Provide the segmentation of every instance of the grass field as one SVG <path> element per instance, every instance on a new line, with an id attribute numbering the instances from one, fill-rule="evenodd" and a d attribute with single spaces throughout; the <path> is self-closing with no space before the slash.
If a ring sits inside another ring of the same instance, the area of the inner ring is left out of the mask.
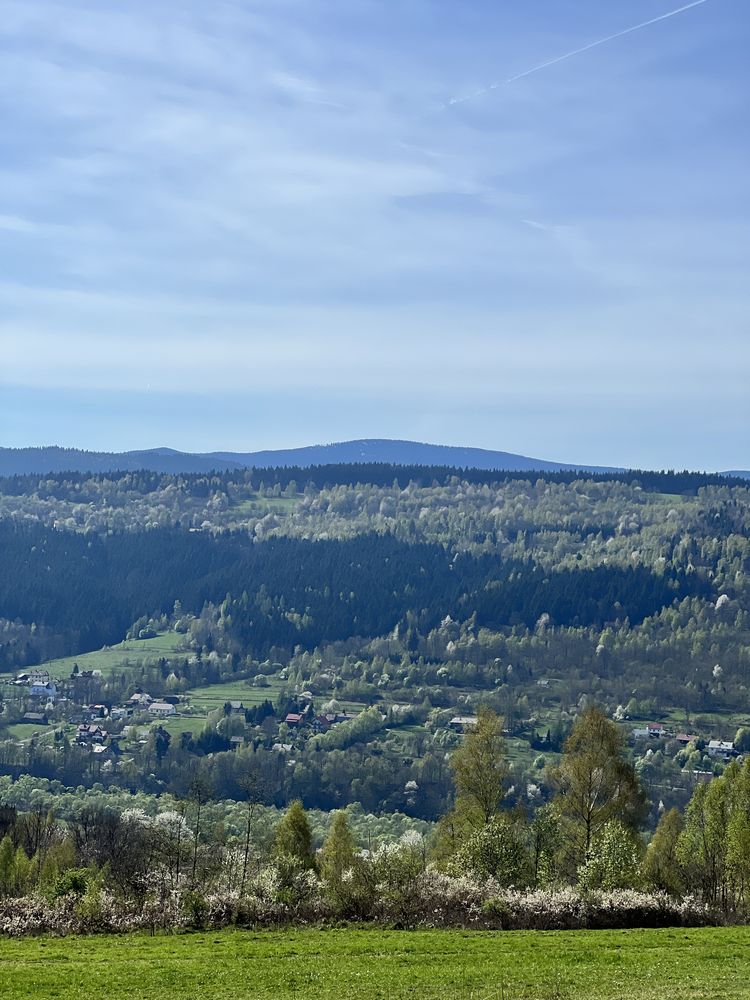
<path id="1" fill-rule="evenodd" d="M 189 732 L 195 735 L 201 732 L 206 724 L 206 715 L 199 716 L 179 716 L 171 718 L 158 720 L 157 724 L 167 731 L 173 737 L 179 737 L 182 732 Z"/>
<path id="2" fill-rule="evenodd" d="M 165 937 L 124 936 L 72 939 L 42 939 L 0 940 L 0 995 L 11 1000 L 118 996 L 119 1000 L 186 1000 L 200 997 L 220 1000 L 306 998 L 354 998 L 358 1000 L 450 1000 L 660 1000 L 731 1000 L 750 997 L 750 928 L 727 929 L 489 933 L 448 931 L 407 932 L 362 930 L 232 931 Z"/>
<path id="3" fill-rule="evenodd" d="M 221 707 L 228 701 L 241 701 L 246 708 L 260 704 L 267 699 L 273 702 L 284 683 L 272 674 L 268 679 L 269 683 L 267 687 L 256 687 L 246 680 L 233 681 L 189 689 L 190 708 L 207 713 Z"/>
<path id="4" fill-rule="evenodd" d="M 29 739 L 36 737 L 41 740 L 52 740 L 54 737 L 55 725 L 42 726 L 29 723 L 15 723 L 6 727 L 3 732 L 8 737 L 20 741 Z"/>
<path id="5" fill-rule="evenodd" d="M 51 660 L 41 665 L 53 677 L 69 677 L 75 663 L 83 670 L 99 669 L 105 675 L 120 667 L 127 661 L 154 661 L 163 656 L 169 656 L 179 650 L 186 637 L 174 632 L 164 632 L 151 639 L 135 640 L 126 640 L 115 645 L 97 651 Z"/>
<path id="6" fill-rule="evenodd" d="M 260 497 L 256 494 L 252 497 L 234 504 L 233 510 L 244 516 L 253 517 L 262 516 L 268 512 L 284 515 L 292 513 L 299 502 L 301 494 L 291 497 Z"/>

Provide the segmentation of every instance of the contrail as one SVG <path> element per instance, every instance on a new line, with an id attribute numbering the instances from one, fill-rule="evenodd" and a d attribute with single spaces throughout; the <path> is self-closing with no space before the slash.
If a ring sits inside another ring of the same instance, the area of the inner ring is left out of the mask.
<path id="1" fill-rule="evenodd" d="M 602 45 L 657 23 L 673 17 L 708 2 L 708 0 L 695 0 L 678 8 L 630 27 L 596 40 L 574 50 L 532 67 L 503 81 L 496 81 L 485 88 L 465 97 L 451 99 L 446 104 L 451 105 L 463 103 L 481 96 L 504 85 L 510 84 L 524 78 Z"/>

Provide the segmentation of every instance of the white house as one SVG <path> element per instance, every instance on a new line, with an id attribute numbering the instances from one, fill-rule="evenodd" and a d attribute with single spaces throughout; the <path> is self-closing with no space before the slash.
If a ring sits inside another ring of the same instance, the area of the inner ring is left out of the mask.
<path id="1" fill-rule="evenodd" d="M 174 705 L 164 702 L 153 702 L 148 709 L 149 713 L 158 717 L 163 718 L 169 717 L 176 714 L 176 710 Z"/>
<path id="2" fill-rule="evenodd" d="M 737 755 L 732 741 L 712 740 L 708 743 L 707 751 L 708 755 L 714 757 L 719 756 L 727 758 Z"/>
<path id="3" fill-rule="evenodd" d="M 43 698 L 52 702 L 56 696 L 56 685 L 48 681 L 44 683 L 38 682 L 32 682 L 30 686 L 30 696 L 34 698 Z"/>

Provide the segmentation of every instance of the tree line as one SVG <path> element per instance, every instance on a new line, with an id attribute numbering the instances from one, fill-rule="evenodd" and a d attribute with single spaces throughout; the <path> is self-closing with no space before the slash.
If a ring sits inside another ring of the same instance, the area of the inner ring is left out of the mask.
<path id="1" fill-rule="evenodd" d="M 700 901 L 704 921 L 712 914 L 740 920 L 750 915 L 750 761 L 730 766 L 721 778 L 697 786 L 683 816 L 677 809 L 665 812 L 648 843 L 641 833 L 647 803 L 619 729 L 595 706 L 581 713 L 549 777 L 554 791 L 552 801 L 536 811 L 507 801 L 509 770 L 500 717 L 486 707 L 450 759 L 455 802 L 428 840 L 414 833 L 395 843 L 359 843 L 343 811 L 334 812 L 322 848 L 315 844 L 312 827 L 301 801 L 293 802 L 272 832 L 256 823 L 262 789 L 251 774 L 244 779 L 244 821 L 233 837 L 207 816 L 211 787 L 198 769 L 176 807 L 151 818 L 132 810 L 121 813 L 100 806 L 84 808 L 66 825 L 47 812 L 20 814 L 7 807 L 0 809 L 0 897 L 39 896 L 53 902 L 64 898 L 95 911 L 105 888 L 126 907 L 134 900 L 142 907 L 158 898 L 164 906 L 178 904 L 199 925 L 206 922 L 218 896 L 238 912 L 293 918 L 313 906 L 318 914 L 347 919 L 387 919 L 408 925 L 433 918 L 419 911 L 427 898 L 439 906 L 454 905 L 463 894 L 459 920 L 467 920 L 467 898 L 484 899 L 485 914 L 500 919 L 511 893 L 545 890 L 549 909 L 556 907 L 555 893 L 582 906 L 602 893 L 659 893 L 653 904 L 632 896 L 611 897 L 609 906 L 653 906 L 666 921 L 684 918 L 693 897 Z M 564 897 L 570 886 L 578 895 Z"/>

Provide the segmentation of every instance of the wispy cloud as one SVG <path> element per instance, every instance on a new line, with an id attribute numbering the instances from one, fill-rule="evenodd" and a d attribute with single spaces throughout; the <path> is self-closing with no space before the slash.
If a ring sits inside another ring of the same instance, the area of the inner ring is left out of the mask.
<path id="1" fill-rule="evenodd" d="M 538 73 L 527 87 L 506 87 L 501 101 L 467 102 L 450 115 L 436 110 L 446 91 L 474 93 L 500 61 L 536 71 L 540 51 L 572 52 L 603 8 L 592 0 L 572 0 L 564 20 L 552 0 L 534 0 L 549 15 L 532 20 L 514 4 L 445 5 L 435 0 L 389 8 L 367 2 L 343 5 L 320 0 L 198 3 L 74 0 L 6 0 L 0 31 L 5 54 L 0 66 L 0 251 L 4 262 L 0 288 L 1 396 L 20 386 L 40 409 L 33 421 L 4 422 L 21 444 L 25 427 L 40 427 L 45 398 L 66 393 L 209 395 L 220 414 L 225 393 L 276 394 L 293 444 L 305 436 L 311 399 L 327 414 L 329 440 L 345 433 L 334 422 L 364 399 L 389 399 L 388 428 L 429 438 L 455 432 L 466 441 L 542 453 L 539 442 L 499 439 L 512 386 L 519 411 L 512 432 L 521 434 L 546 394 L 557 399 L 563 377 L 579 401 L 596 379 L 605 379 L 614 421 L 632 395 L 617 380 L 670 385 L 669 419 L 679 411 L 677 386 L 696 392 L 694 372 L 713 372 L 717 387 L 748 373 L 746 325 L 750 222 L 744 203 L 747 145 L 742 129 L 748 72 L 736 20 L 742 18 L 741 0 L 721 0 L 722 18 L 680 18 L 681 31 L 643 33 L 641 46 L 611 46 L 593 89 L 587 61 L 570 62 L 567 74 Z M 185 411 L 158 409 L 158 443 L 175 442 Z M 712 361 L 712 324 L 721 329 L 727 351 Z M 635 0 L 632 8 L 649 23 L 656 0 Z M 254 439 L 279 433 L 269 410 Z M 378 407 L 372 402 L 370 432 L 377 435 Z M 215 446 L 229 422 L 217 418 Z M 555 420 L 565 427 L 564 392 Z M 80 420 L 82 445 L 92 421 Z M 327 409 L 319 395 L 340 401 Z"/>

